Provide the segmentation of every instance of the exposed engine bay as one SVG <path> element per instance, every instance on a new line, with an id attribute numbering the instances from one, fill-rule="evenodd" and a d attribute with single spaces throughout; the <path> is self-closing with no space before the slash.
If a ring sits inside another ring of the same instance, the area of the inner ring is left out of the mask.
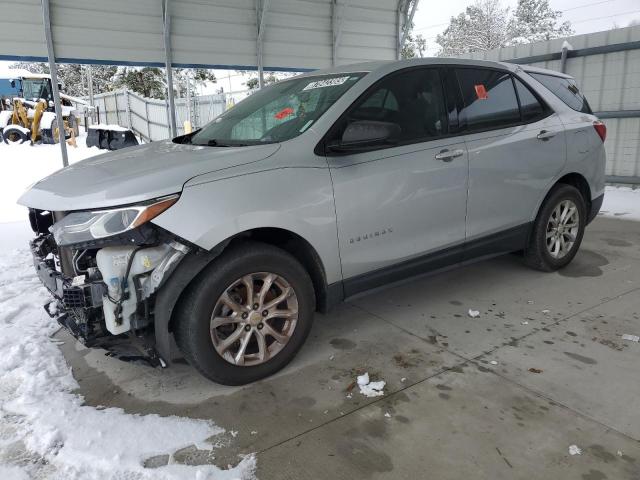
<path id="1" fill-rule="evenodd" d="M 56 226 L 61 225 L 67 232 L 78 233 L 80 229 L 68 224 L 66 213 L 30 209 L 29 213 L 31 225 L 37 236 L 30 244 L 36 270 L 40 279 L 55 298 L 44 307 L 48 314 L 87 347 L 103 348 L 112 356 L 128 361 L 145 361 L 154 366 L 165 366 L 166 362 L 159 356 L 154 346 L 154 309 L 156 292 L 191 248 L 174 236 L 148 222 L 114 235 L 110 234 L 104 238 L 73 238 L 71 242 L 56 231 Z M 116 214 L 124 218 L 132 209 L 123 209 Z M 93 216 L 91 221 L 94 228 L 97 223 Z M 108 218 L 106 222 L 111 222 L 113 227 L 114 218 Z"/>

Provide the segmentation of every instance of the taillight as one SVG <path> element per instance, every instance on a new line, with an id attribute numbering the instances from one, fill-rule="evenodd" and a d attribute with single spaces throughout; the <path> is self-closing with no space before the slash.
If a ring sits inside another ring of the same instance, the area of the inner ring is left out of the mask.
<path id="1" fill-rule="evenodd" d="M 593 122 L 593 125 L 597 133 L 603 142 L 605 141 L 606 137 L 607 129 L 606 131 L 606 126 L 602 121 L 598 120 Z"/>

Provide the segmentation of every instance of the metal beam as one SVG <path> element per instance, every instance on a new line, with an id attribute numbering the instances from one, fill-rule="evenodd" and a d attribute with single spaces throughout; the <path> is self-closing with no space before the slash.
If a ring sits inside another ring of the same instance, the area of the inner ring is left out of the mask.
<path id="1" fill-rule="evenodd" d="M 171 44 L 171 17 L 169 11 L 169 0 L 163 0 L 162 6 L 163 16 L 163 32 L 165 56 L 165 63 L 167 87 L 167 92 L 169 111 L 169 119 L 170 135 L 173 137 L 177 136 L 177 132 L 175 106 L 175 101 L 173 85 L 172 59 Z"/>
<path id="2" fill-rule="evenodd" d="M 407 11 L 411 0 L 407 0 L 404 16 L 404 20 L 402 32 L 400 40 L 400 53 L 404 46 L 412 24 L 413 20 L 418 4 L 419 0 L 413 0 L 410 13 Z"/>
<path id="3" fill-rule="evenodd" d="M 58 127 L 58 136 L 62 157 L 63 166 L 68 167 L 68 155 L 66 147 L 66 143 L 64 123 L 61 100 L 58 85 L 57 68 L 53 43 L 50 16 L 50 9 L 49 0 L 41 0 L 42 4 L 43 22 L 45 34 L 52 87 L 52 91 L 54 99 L 54 103 L 56 114 L 56 119 Z"/>
<path id="4" fill-rule="evenodd" d="M 346 15 L 346 13 L 349 7 L 350 0 L 344 0 L 344 3 L 339 5 L 339 0 L 333 0 L 332 5 L 333 12 L 332 17 L 332 64 L 334 67 L 337 63 L 338 55 L 338 49 L 341 41 L 342 29 Z M 342 8 L 339 6 L 342 5 Z"/>
<path id="5" fill-rule="evenodd" d="M 257 59 L 258 75 L 259 87 L 260 89 L 264 87 L 263 56 L 264 37 L 266 26 L 266 18 L 269 7 L 270 0 L 256 0 L 257 24 Z"/>

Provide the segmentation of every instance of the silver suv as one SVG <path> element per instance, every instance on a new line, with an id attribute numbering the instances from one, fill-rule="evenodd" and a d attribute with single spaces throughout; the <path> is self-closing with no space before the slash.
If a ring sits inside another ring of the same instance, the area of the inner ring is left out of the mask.
<path id="1" fill-rule="evenodd" d="M 502 63 L 445 59 L 422 59 L 397 62 L 357 64 L 298 76 L 258 91 L 202 128 L 190 134 L 84 160 L 41 180 L 21 197 L 37 237 L 30 243 L 37 272 L 54 297 L 46 310 L 87 346 L 105 348 L 115 357 L 166 366 L 180 353 L 207 378 L 225 384 L 244 384 L 277 372 L 293 358 L 310 331 L 315 311 L 325 312 L 341 300 L 385 283 L 506 252 L 520 252 L 527 265 L 546 272 L 562 268 L 576 256 L 586 226 L 598 212 L 604 198 L 605 131 L 571 77 L 556 72 Z"/>

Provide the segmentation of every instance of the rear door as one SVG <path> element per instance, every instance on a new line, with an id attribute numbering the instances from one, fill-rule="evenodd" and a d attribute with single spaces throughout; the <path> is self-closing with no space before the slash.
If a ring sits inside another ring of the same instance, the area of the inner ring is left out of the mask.
<path id="1" fill-rule="evenodd" d="M 328 158 L 334 189 L 341 260 L 347 295 L 419 272 L 430 265 L 419 260 L 422 256 L 464 243 L 468 167 L 466 149 L 462 138 L 449 136 L 448 113 L 444 97 L 441 73 L 437 67 L 419 67 L 393 73 L 378 82 L 348 110 L 329 135 L 332 140 L 339 139 L 348 124 L 360 120 L 393 122 L 400 126 L 401 138 L 397 144 L 340 155 L 329 153 Z M 446 263 L 459 260 L 454 249 Z"/>
<path id="2" fill-rule="evenodd" d="M 465 139 L 469 154 L 469 196 L 467 212 L 467 241 L 472 248 L 475 240 L 489 236 L 495 240 L 486 251 L 480 251 L 475 254 L 493 253 L 491 249 L 506 250 L 522 248 L 527 237 L 529 224 L 535 215 L 538 203 L 551 181 L 563 167 L 566 159 L 566 149 L 564 128 L 558 116 L 547 108 L 538 96 L 527 85 L 507 71 L 485 68 L 460 67 L 455 69 L 462 99 L 461 122 L 466 132 Z"/>

